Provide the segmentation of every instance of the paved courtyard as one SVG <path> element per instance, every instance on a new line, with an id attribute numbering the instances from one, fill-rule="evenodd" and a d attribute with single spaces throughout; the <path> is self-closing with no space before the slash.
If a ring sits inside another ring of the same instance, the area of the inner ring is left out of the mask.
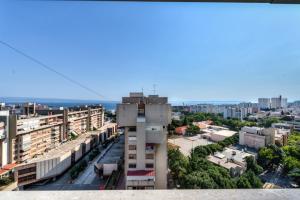
<path id="1" fill-rule="evenodd" d="M 197 146 L 203 146 L 214 143 L 206 139 L 201 138 L 201 135 L 197 135 L 195 136 L 190 137 L 180 136 L 175 136 L 171 138 L 168 139 L 168 142 L 174 145 L 176 145 L 180 147 L 180 151 L 186 156 L 189 156 L 192 149 L 196 147 Z"/>

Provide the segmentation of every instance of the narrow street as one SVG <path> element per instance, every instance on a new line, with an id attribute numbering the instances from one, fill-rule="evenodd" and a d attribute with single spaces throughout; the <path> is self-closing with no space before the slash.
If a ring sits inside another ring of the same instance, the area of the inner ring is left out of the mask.
<path id="1" fill-rule="evenodd" d="M 81 175 L 77 178 L 73 184 L 91 184 L 96 181 L 95 180 L 95 179 L 99 179 L 96 175 L 94 171 L 94 166 L 100 158 L 104 156 L 105 155 L 107 151 L 109 151 L 113 143 L 112 143 L 105 149 L 101 149 L 101 153 L 91 162 Z"/>

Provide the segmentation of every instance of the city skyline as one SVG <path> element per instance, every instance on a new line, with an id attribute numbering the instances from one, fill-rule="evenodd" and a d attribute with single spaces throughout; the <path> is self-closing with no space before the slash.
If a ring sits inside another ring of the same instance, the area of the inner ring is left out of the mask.
<path id="1" fill-rule="evenodd" d="M 80 2 L 17 2 L 2 2 L 0 8 L 0 25 L 6 28 L 0 29 L 0 38 L 13 46 L 103 95 L 102 99 L 46 70 L 2 45 L 0 45 L 0 61 L 1 75 L 1 96 L 13 97 L 59 98 L 66 99 L 117 100 L 131 91 L 141 91 L 143 87 L 146 94 L 152 94 L 153 84 L 157 85 L 156 89 L 158 94 L 170 97 L 170 101 L 191 101 L 195 100 L 212 101 L 257 101 L 257 97 L 275 97 L 280 94 L 290 101 L 299 100 L 300 96 L 295 91 L 299 90 L 300 81 L 297 77 L 300 72 L 300 52 L 298 48 L 300 41 L 300 28 L 297 24 L 300 18 L 299 6 L 295 5 L 241 4 L 146 3 Z"/>

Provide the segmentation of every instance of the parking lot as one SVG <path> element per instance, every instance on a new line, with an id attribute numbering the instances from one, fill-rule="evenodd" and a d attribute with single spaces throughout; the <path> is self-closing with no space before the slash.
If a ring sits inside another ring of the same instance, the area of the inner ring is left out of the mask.
<path id="1" fill-rule="evenodd" d="M 201 135 L 197 135 L 195 136 L 190 137 L 180 136 L 174 136 L 168 139 L 168 141 L 169 143 L 180 147 L 180 151 L 186 156 L 189 156 L 192 149 L 196 147 L 197 146 L 203 146 L 214 143 L 206 139 L 201 138 Z"/>

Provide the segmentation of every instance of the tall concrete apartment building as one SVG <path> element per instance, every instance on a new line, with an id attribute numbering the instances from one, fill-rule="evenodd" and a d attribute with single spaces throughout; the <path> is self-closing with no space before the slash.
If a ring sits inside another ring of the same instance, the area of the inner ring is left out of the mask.
<path id="1" fill-rule="evenodd" d="M 271 107 L 271 103 L 270 98 L 258 98 L 258 107 L 261 109 L 270 109 Z"/>
<path id="2" fill-rule="evenodd" d="M 167 128 L 171 121 L 171 106 L 168 102 L 168 98 L 155 95 L 144 96 L 143 93 L 130 93 L 130 97 L 122 97 L 122 103 L 117 105 L 117 122 L 119 127 L 125 128 L 125 165 L 126 189 L 167 189 L 167 172 L 168 168 L 167 161 Z"/>
<path id="3" fill-rule="evenodd" d="M 277 109 L 282 108 L 287 108 L 287 98 L 284 98 L 280 95 L 279 97 L 275 97 L 271 98 L 271 108 Z"/>
<path id="4" fill-rule="evenodd" d="M 260 109 L 270 109 L 270 108 L 274 109 L 287 108 L 288 104 L 287 102 L 287 98 L 284 98 L 280 95 L 279 97 L 267 98 L 258 98 L 258 105 Z"/>

